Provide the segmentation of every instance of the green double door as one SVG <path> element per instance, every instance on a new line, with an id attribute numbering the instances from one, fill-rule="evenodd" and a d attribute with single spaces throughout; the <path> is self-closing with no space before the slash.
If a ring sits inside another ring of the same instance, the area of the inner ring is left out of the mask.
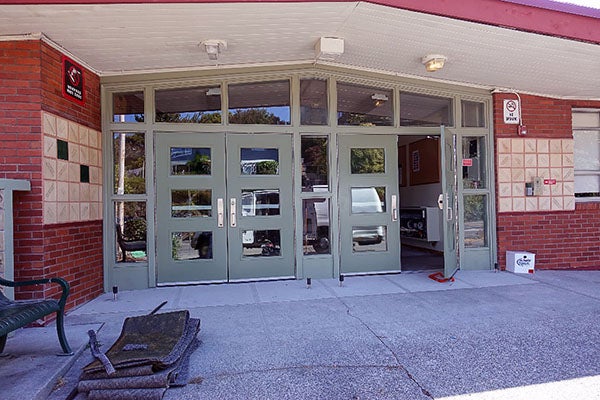
<path id="1" fill-rule="evenodd" d="M 295 276 L 292 195 L 292 144 L 291 135 L 282 134 L 158 133 L 155 138 L 156 172 L 156 238 L 157 284 L 280 278 Z"/>

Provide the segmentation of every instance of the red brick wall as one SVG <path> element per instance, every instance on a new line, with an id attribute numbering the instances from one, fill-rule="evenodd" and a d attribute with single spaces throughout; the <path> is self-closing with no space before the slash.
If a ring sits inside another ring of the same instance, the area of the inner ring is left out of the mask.
<path id="1" fill-rule="evenodd" d="M 102 293 L 103 262 L 102 257 L 102 221 L 95 221 L 57 225 L 43 225 L 42 147 L 43 143 L 41 110 L 47 111 L 95 129 L 100 129 L 100 90 L 99 77 L 86 70 L 84 76 L 86 99 L 84 107 L 62 97 L 61 53 L 40 41 L 0 42 L 0 177 L 5 178 L 30 180 L 31 192 L 15 192 L 14 245 L 16 279 L 59 276 L 64 277 L 71 283 L 71 293 L 68 304 L 69 308 L 90 300 Z M 28 299 L 58 295 L 58 287 L 42 287 L 24 288 L 16 292 L 17 298 Z"/>
<path id="2" fill-rule="evenodd" d="M 506 260 L 505 255 L 507 250 L 529 251 L 536 254 L 536 269 L 600 269 L 600 202 L 590 203 L 576 203 L 575 211 L 546 212 L 498 213 L 497 220 L 498 261 L 501 268 L 505 267 Z M 522 105 L 522 121 L 527 127 L 529 138 L 572 138 L 571 113 L 573 108 L 600 108 L 600 102 L 559 100 L 534 96 L 521 95 Z M 517 125 L 503 124 L 503 99 L 517 99 L 514 94 L 495 94 L 494 99 L 494 124 L 495 138 L 517 138 Z"/>

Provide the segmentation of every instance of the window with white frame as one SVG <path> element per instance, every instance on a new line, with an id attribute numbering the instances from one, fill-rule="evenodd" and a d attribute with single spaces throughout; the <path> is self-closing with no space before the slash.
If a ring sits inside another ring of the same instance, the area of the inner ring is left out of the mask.
<path id="1" fill-rule="evenodd" d="M 600 110 L 573 110 L 573 116 L 572 120 L 574 143 L 575 196 L 578 197 L 600 197 Z"/>

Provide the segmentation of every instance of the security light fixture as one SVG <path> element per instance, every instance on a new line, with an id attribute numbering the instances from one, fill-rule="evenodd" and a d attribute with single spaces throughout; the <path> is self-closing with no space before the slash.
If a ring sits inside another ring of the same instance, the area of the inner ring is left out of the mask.
<path id="1" fill-rule="evenodd" d="M 200 46 L 203 47 L 207 54 L 208 54 L 209 60 L 217 60 L 220 53 L 227 49 L 227 42 L 223 40 L 216 40 L 210 39 L 212 40 L 206 40 L 200 43 Z"/>
<path id="2" fill-rule="evenodd" d="M 320 37 L 315 46 L 315 55 L 316 59 L 321 60 L 329 60 L 327 61 L 335 60 L 339 56 L 344 53 L 344 39 L 335 37 Z"/>
<path id="3" fill-rule="evenodd" d="M 443 55 L 437 54 L 431 54 L 422 58 L 422 62 L 425 66 L 427 72 L 434 72 L 443 68 L 446 61 L 447 61 L 447 57 Z"/>

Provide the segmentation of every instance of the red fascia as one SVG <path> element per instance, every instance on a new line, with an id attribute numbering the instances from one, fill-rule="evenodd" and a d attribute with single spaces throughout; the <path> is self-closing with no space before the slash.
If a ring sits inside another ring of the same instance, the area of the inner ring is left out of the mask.
<path id="1" fill-rule="evenodd" d="M 458 1 L 436 0 L 368 0 L 364 2 L 453 18 L 547 35 L 595 43 L 600 44 L 600 10 L 570 5 L 561 4 L 547 0 L 464 0 Z M 26 4 L 30 5 L 63 4 L 107 4 L 182 3 L 299 3 L 323 2 L 332 0 L 148 0 L 144 1 L 138 0 L 27 0 L 16 1 L 8 0 L 0 3 L 5 4 Z M 355 2 L 350 0 L 333 0 L 339 2 Z"/>

